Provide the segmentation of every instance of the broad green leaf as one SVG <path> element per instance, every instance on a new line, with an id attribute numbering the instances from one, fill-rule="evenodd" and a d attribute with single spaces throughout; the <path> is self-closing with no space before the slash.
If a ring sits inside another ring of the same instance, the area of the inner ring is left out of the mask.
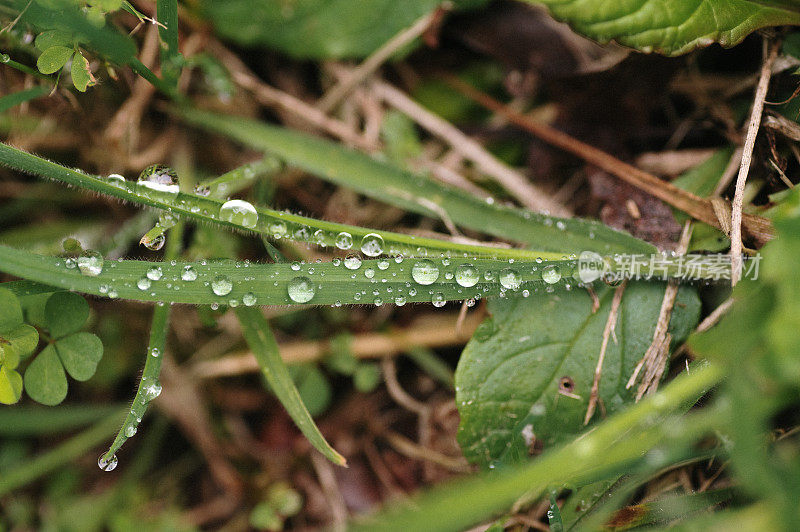
<path id="1" fill-rule="evenodd" d="M 68 386 L 66 376 L 61 362 L 53 345 L 48 345 L 31 363 L 25 371 L 24 386 L 27 393 L 31 398 L 42 404 L 53 406 L 62 402 L 67 394 Z"/>
<path id="2" fill-rule="evenodd" d="M 764 27 L 800 24 L 800 6 L 795 1 L 765 0 L 761 1 L 743 0 L 525 0 L 530 3 L 546 5 L 555 18 L 567 22 L 578 32 L 602 42 L 613 40 L 645 52 L 656 52 L 667 55 L 677 55 L 717 42 L 727 47 L 736 45 L 752 32 Z"/>
<path id="3" fill-rule="evenodd" d="M 456 224 L 499 237 L 526 244 L 529 249 L 553 252 L 574 253 L 589 250 L 602 254 L 625 253 L 652 253 L 655 249 L 652 245 L 593 221 L 577 219 L 559 219 L 546 215 L 486 202 L 468 193 L 421 175 L 413 174 L 332 142 L 299 132 L 238 117 L 214 114 L 195 110 L 184 110 L 180 113 L 186 121 L 210 131 L 225 135 L 254 149 L 269 152 L 300 168 L 342 186 L 346 186 L 375 199 L 389 203 L 409 211 L 440 219 L 443 211 Z M 22 165 L 22 161 L 10 161 L 21 157 L 15 153 L 2 154 L 4 146 L 0 145 L 0 162 L 5 158 L 10 166 Z"/>
<path id="4" fill-rule="evenodd" d="M 44 74 L 51 74 L 61 69 L 71 57 L 73 53 L 73 49 L 62 46 L 53 46 L 43 51 L 37 60 L 37 68 Z"/>
<path id="5" fill-rule="evenodd" d="M 18 402 L 21 396 L 23 386 L 23 382 L 22 378 L 18 372 L 4 365 L 0 367 L 0 403 L 5 404 L 13 404 Z"/>
<path id="6" fill-rule="evenodd" d="M 601 308 L 592 313 L 592 300 L 587 291 L 579 289 L 553 294 L 534 294 L 528 298 L 490 300 L 491 316 L 480 326 L 462 354 L 456 373 L 456 399 L 461 418 L 458 438 L 466 457 L 471 461 L 486 465 L 519 461 L 528 456 L 534 442 L 545 449 L 568 440 L 584 430 L 583 420 L 586 413 L 605 326 L 610 310 L 614 289 L 603 285 L 597 292 Z M 615 329 L 616 341 L 609 339 L 598 393 L 607 414 L 612 414 L 632 400 L 636 389 L 625 390 L 628 377 L 651 343 L 664 292 L 664 284 L 628 283 L 620 305 Z M 700 303 L 695 290 L 688 288 L 679 291 L 670 326 L 673 345 L 686 337 L 699 318 Z"/>
<path id="7" fill-rule="evenodd" d="M 88 318 L 89 314 L 89 306 L 85 299 L 79 295 L 71 292 L 62 291 L 55 293 L 49 297 L 45 305 L 45 323 L 52 337 L 59 338 L 76 331 L 82 327 Z"/>
<path id="8" fill-rule="evenodd" d="M 335 464 L 340 465 L 346 465 L 346 459 L 333 449 L 328 443 L 315 424 L 303 402 L 285 364 L 280 356 L 277 343 L 271 331 L 268 323 L 259 309 L 240 307 L 235 309 L 241 325 L 243 335 L 258 362 L 264 376 L 270 387 L 299 428 L 314 447 Z"/>
<path id="9" fill-rule="evenodd" d="M 54 30 L 47 30 L 49 31 L 44 31 L 37 36 L 34 43 L 36 48 L 43 51 L 55 46 L 71 48 L 73 47 L 72 37 L 70 33 L 64 31 Z"/>
<path id="10" fill-rule="evenodd" d="M 79 381 L 85 381 L 92 377 L 96 371 L 97 365 L 102 358 L 103 350 L 102 340 L 94 334 L 86 332 L 78 332 L 59 339 L 55 344 L 55 348 L 64 367 L 72 378 Z"/>
<path id="11" fill-rule="evenodd" d="M 71 68 L 71 75 L 74 87 L 81 92 L 85 92 L 87 87 L 96 84 L 96 81 L 91 72 L 88 61 L 79 51 L 76 51 L 73 57 Z"/>
<path id="12" fill-rule="evenodd" d="M 246 0 L 229 0 L 222 2 L 210 0 L 203 0 L 201 5 L 207 17 L 221 35 L 240 44 L 250 46 L 264 45 L 300 58 L 322 58 L 361 57 L 369 54 L 417 19 L 440 4 L 440 0 L 363 0 L 355 2 L 351 0 L 295 0 L 291 2 L 253 2 Z M 479 0 L 456 0 L 455 5 L 479 5 L 486 2 Z"/>
<path id="13" fill-rule="evenodd" d="M 15 328 L 23 322 L 23 317 L 21 307 L 17 296 L 6 288 L 0 287 L 0 334 L 7 332 Z"/>

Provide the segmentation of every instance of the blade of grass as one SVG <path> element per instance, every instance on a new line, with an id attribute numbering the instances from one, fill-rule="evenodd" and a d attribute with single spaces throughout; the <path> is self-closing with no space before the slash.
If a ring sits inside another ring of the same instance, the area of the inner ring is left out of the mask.
<path id="1" fill-rule="evenodd" d="M 157 19 L 159 23 L 158 31 L 161 39 L 165 45 L 161 51 L 161 66 L 164 82 L 177 91 L 177 84 L 181 69 L 179 49 L 178 16 L 178 11 L 177 0 L 157 0 L 156 7 Z"/>
<path id="2" fill-rule="evenodd" d="M 263 314 L 257 309 L 240 307 L 235 310 L 242 329 L 243 335 L 259 364 L 267 382 L 296 424 L 312 445 L 328 459 L 337 465 L 346 466 L 346 459 L 333 449 L 328 443 L 315 424 L 304 404 L 279 353 L 278 345 Z"/>
<path id="3" fill-rule="evenodd" d="M 42 477 L 64 465 L 84 456 L 90 449 L 97 445 L 110 435 L 117 428 L 117 415 L 109 415 L 95 425 L 78 435 L 31 460 L 26 461 L 12 470 L 0 472 L 0 496 L 5 495 L 37 479 Z"/>
<path id="4" fill-rule="evenodd" d="M 126 440 L 135 434 L 151 400 L 160 394 L 161 387 L 159 383 L 159 378 L 168 329 L 169 305 L 157 304 L 154 309 L 151 325 L 149 343 L 144 367 L 134 400 L 115 438 L 103 457 L 107 462 L 111 462 L 116 453 Z"/>
<path id="5" fill-rule="evenodd" d="M 221 115 L 196 110 L 184 109 L 178 112 L 187 122 L 206 130 L 227 136 L 249 147 L 271 153 L 294 165 L 337 184 L 348 187 L 368 196 L 420 214 L 440 218 L 442 210 L 454 223 L 495 236 L 525 243 L 530 248 L 546 251 L 576 253 L 586 249 L 603 254 L 628 252 L 653 253 L 654 247 L 629 235 L 615 231 L 600 223 L 577 219 L 559 219 L 546 215 L 486 202 L 467 193 L 425 177 L 407 172 L 331 142 L 295 131 L 238 117 Z"/>
<path id="6" fill-rule="evenodd" d="M 357 242 L 372 233 L 380 235 L 386 245 L 385 253 L 394 255 L 417 256 L 430 252 L 446 256 L 452 254 L 511 259 L 561 259 L 565 253 L 527 250 L 458 243 L 430 238 L 426 238 L 323 221 L 261 207 L 257 207 L 258 219 L 254 227 L 245 226 L 220 217 L 220 210 L 225 202 L 219 199 L 180 192 L 176 194 L 160 193 L 133 182 L 122 183 L 103 179 L 76 171 L 0 143 L 0 163 L 18 170 L 65 183 L 86 190 L 114 197 L 140 205 L 166 210 L 177 216 L 221 225 L 244 232 L 254 233 L 273 238 L 284 238 L 296 241 L 334 247 L 337 237 L 342 233 L 347 233 Z M 564 230 L 554 229 L 561 239 L 569 239 L 569 229 L 564 225 Z M 585 248 L 573 249 L 576 254 Z"/>
<path id="7" fill-rule="evenodd" d="M 440 486 L 415 499 L 413 505 L 386 510 L 352 529 L 375 531 L 411 530 L 446 531 L 463 530 L 508 508 L 520 497 L 527 493 L 538 494 L 552 486 L 560 486 L 568 482 L 586 482 L 598 476 L 642 460 L 645 453 L 656 445 L 684 445 L 704 435 L 715 423 L 714 416 L 698 414 L 678 420 L 668 414 L 688 403 L 695 401 L 722 378 L 723 372 L 716 366 L 706 365 L 677 378 L 661 391 L 604 422 L 587 435 L 521 466 L 482 474 Z M 675 431 L 676 423 L 680 423 L 681 431 Z"/>
<path id="8" fill-rule="evenodd" d="M 4 112 L 16 106 L 49 93 L 52 88 L 41 85 L 1 97 L 0 98 L 0 113 Z"/>
<path id="9" fill-rule="evenodd" d="M 98 405 L 84 404 L 74 406 L 66 405 L 56 408 L 33 406 L 26 406 L 0 409 L 0 436 L 9 437 L 25 437 L 57 434 L 80 427 L 119 413 L 123 407 L 116 405 Z"/>

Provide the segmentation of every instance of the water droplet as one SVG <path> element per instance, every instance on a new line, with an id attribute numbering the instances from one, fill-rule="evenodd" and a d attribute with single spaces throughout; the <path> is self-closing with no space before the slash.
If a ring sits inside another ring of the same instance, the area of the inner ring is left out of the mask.
<path id="1" fill-rule="evenodd" d="M 242 303 L 246 306 L 254 306 L 256 303 L 257 299 L 255 295 L 251 292 L 248 292 L 242 296 Z"/>
<path id="2" fill-rule="evenodd" d="M 407 301 L 405 297 L 403 296 L 396 296 L 394 300 L 395 305 L 397 306 L 401 306 L 405 305 Z"/>
<path id="3" fill-rule="evenodd" d="M 379 306 L 383 304 L 383 300 L 381 298 L 377 297 L 374 300 L 374 304 L 375 306 Z"/>
<path id="4" fill-rule="evenodd" d="M 144 235 L 139 243 L 143 244 L 147 248 L 153 251 L 157 251 L 163 248 L 165 241 L 165 235 L 162 233 L 160 233 L 151 239 L 147 239 Z"/>
<path id="5" fill-rule="evenodd" d="M 558 282 L 561 278 L 561 274 L 557 266 L 552 264 L 547 266 L 542 269 L 542 280 L 549 284 L 553 284 Z"/>
<path id="6" fill-rule="evenodd" d="M 360 258 L 355 254 L 351 254 L 346 256 L 344 260 L 344 266 L 348 269 L 352 270 L 356 270 L 361 267 L 362 262 Z"/>
<path id="7" fill-rule="evenodd" d="M 129 438 L 133 437 L 137 432 L 137 427 L 133 425 L 128 425 L 125 429 L 125 436 Z"/>
<path id="8" fill-rule="evenodd" d="M 378 233 L 369 233 L 362 238 L 360 249 L 366 255 L 372 257 L 377 257 L 383 253 L 384 245 L 384 240 Z"/>
<path id="9" fill-rule="evenodd" d="M 118 458 L 114 454 L 108 459 L 105 458 L 105 455 L 102 455 L 98 460 L 98 465 L 101 470 L 108 472 L 113 471 L 117 467 L 118 463 Z"/>
<path id="10" fill-rule="evenodd" d="M 122 175 L 118 174 L 111 174 L 105 179 L 109 184 L 117 188 L 124 188 L 126 185 L 126 179 Z"/>
<path id="11" fill-rule="evenodd" d="M 291 300 L 297 303 L 305 303 L 311 301 L 315 294 L 315 290 L 311 281 L 306 277 L 296 277 L 291 280 L 288 286 L 288 295 Z"/>
<path id="12" fill-rule="evenodd" d="M 455 280 L 460 286 L 467 287 L 472 287 L 479 281 L 480 275 L 476 267 L 471 264 L 462 264 L 457 267 L 455 274 Z"/>
<path id="13" fill-rule="evenodd" d="M 161 165 L 151 165 L 142 171 L 137 181 L 138 184 L 153 192 L 174 196 L 179 192 L 179 188 L 177 180 L 177 175 L 171 168 Z"/>
<path id="14" fill-rule="evenodd" d="M 85 251 L 82 255 L 77 258 L 77 267 L 83 275 L 90 276 L 97 276 L 102 272 L 104 261 L 103 256 L 99 253 L 95 251 Z"/>
<path id="15" fill-rule="evenodd" d="M 367 279 L 371 279 L 374 278 L 375 274 L 375 270 L 372 268 L 367 268 L 366 270 L 365 268 L 364 274 Z"/>
<path id="16" fill-rule="evenodd" d="M 439 278 L 439 269 L 431 260 L 423 259 L 423 260 L 416 262 L 412 268 L 412 277 L 418 284 L 425 285 L 433 284 Z"/>
<path id="17" fill-rule="evenodd" d="M 279 220 L 272 222 L 269 226 L 269 232 L 274 238 L 279 239 L 287 235 L 288 233 L 286 224 L 283 221 Z"/>
<path id="18" fill-rule="evenodd" d="M 297 261 L 295 261 L 291 263 L 291 266 L 290 266 L 293 271 L 299 271 L 301 268 L 301 263 Z"/>
<path id="19" fill-rule="evenodd" d="M 254 206 L 248 202 L 243 200 L 236 199 L 225 202 L 220 208 L 219 216 L 221 220 L 248 228 L 254 228 L 258 221 L 258 214 Z"/>
<path id="20" fill-rule="evenodd" d="M 209 186 L 205 184 L 198 184 L 194 189 L 194 193 L 200 196 L 205 197 L 209 196 L 211 191 Z"/>
<path id="21" fill-rule="evenodd" d="M 139 289 L 144 291 L 149 289 L 151 286 L 151 280 L 146 277 L 141 277 L 137 282 L 137 286 Z"/>
<path id="22" fill-rule="evenodd" d="M 335 243 L 336 247 L 340 249 L 345 250 L 352 248 L 353 244 L 353 239 L 351 234 L 346 232 L 340 232 L 335 239 Z"/>
<path id="23" fill-rule="evenodd" d="M 384 259 L 377 261 L 377 265 L 380 270 L 387 270 L 390 264 L 388 260 Z"/>
<path id="24" fill-rule="evenodd" d="M 161 394 L 162 388 L 161 384 L 154 383 L 145 388 L 144 391 L 145 392 L 144 399 L 147 402 L 151 401 L 156 398 Z"/>
<path id="25" fill-rule="evenodd" d="M 504 288 L 513 290 L 517 290 L 521 284 L 521 279 L 517 272 L 510 268 L 506 268 L 500 272 L 499 279 L 500 283 Z"/>
<path id="26" fill-rule="evenodd" d="M 161 280 L 163 274 L 161 268 L 157 266 L 149 268 L 146 275 L 148 279 L 155 281 Z"/>
<path id="27" fill-rule="evenodd" d="M 230 279 L 229 279 L 223 275 L 217 275 L 211 283 L 211 291 L 220 296 L 226 296 L 231 293 L 231 290 L 233 290 L 233 284 Z"/>
<path id="28" fill-rule="evenodd" d="M 432 302 L 433 306 L 439 308 L 443 307 L 446 303 L 446 301 L 445 296 L 441 293 L 435 293 L 432 298 Z"/>
<path id="29" fill-rule="evenodd" d="M 159 348 L 155 347 L 154 346 L 151 350 L 150 348 L 150 355 L 156 358 L 160 356 L 161 353 Z"/>
<path id="30" fill-rule="evenodd" d="M 193 281 L 197 279 L 198 275 L 196 270 L 192 266 L 188 265 L 183 268 L 181 276 L 182 281 Z"/>

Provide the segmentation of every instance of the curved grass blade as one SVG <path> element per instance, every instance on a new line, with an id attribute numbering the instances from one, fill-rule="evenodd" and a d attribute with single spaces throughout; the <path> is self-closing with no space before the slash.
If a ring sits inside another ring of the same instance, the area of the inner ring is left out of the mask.
<path id="1" fill-rule="evenodd" d="M 62 405 L 56 409 L 48 407 L 34 406 L 26 406 L 0 409 L 0 436 L 16 438 L 57 434 L 81 427 L 119 413 L 122 409 L 122 405 L 100 405 L 82 404 L 80 405 Z"/>
<path id="2" fill-rule="evenodd" d="M 251 148 L 271 153 L 294 165 L 337 184 L 348 187 L 368 196 L 414 212 L 438 218 L 444 213 L 456 224 L 499 237 L 524 243 L 530 248 L 544 251 L 570 253 L 591 250 L 601 254 L 630 252 L 637 253 L 652 253 L 655 249 L 652 245 L 593 221 L 577 219 L 562 219 L 496 204 L 489 204 L 463 191 L 378 161 L 358 152 L 344 148 L 335 143 L 298 132 L 238 117 L 221 115 L 183 108 L 179 113 L 187 122 L 207 130 L 227 136 Z"/>
<path id="3" fill-rule="evenodd" d="M 220 211 L 225 202 L 217 198 L 177 192 L 165 192 L 151 189 L 139 183 L 108 180 L 76 171 L 0 143 L 0 163 L 15 169 L 58 181 L 94 192 L 104 194 L 137 204 L 166 210 L 179 217 L 222 225 L 235 230 L 263 235 L 276 239 L 282 238 L 324 246 L 337 247 L 336 241 L 344 234 L 357 245 L 369 235 L 378 235 L 385 246 L 384 253 L 394 255 L 418 256 L 430 253 L 446 256 L 455 254 L 482 257 L 513 259 L 562 259 L 565 253 L 555 252 L 535 251 L 460 243 L 376 230 L 329 222 L 259 207 L 257 219 L 252 225 L 244 225 L 221 215 Z M 564 230 L 552 229 L 563 239 L 569 239 L 569 233 L 564 225 Z"/>
<path id="4" fill-rule="evenodd" d="M 157 304 L 154 309 L 151 325 L 150 337 L 144 369 L 134 399 L 122 425 L 110 447 L 102 457 L 106 464 L 116 461 L 115 454 L 128 438 L 132 437 L 136 432 L 150 402 L 160 394 L 161 390 L 159 378 L 168 328 L 169 306 L 164 304 Z"/>
<path id="5" fill-rule="evenodd" d="M 263 314 L 258 309 L 252 308 L 240 307 L 235 310 L 242 329 L 243 335 L 254 355 L 268 384 L 299 428 L 314 447 L 330 460 L 337 465 L 346 466 L 346 459 L 333 449 L 328 443 L 315 424 L 303 402 L 280 355 L 277 343 Z"/>
<path id="6" fill-rule="evenodd" d="M 52 88 L 42 85 L 34 87 L 1 97 L 0 98 L 0 113 L 4 112 L 16 106 L 49 93 Z"/>

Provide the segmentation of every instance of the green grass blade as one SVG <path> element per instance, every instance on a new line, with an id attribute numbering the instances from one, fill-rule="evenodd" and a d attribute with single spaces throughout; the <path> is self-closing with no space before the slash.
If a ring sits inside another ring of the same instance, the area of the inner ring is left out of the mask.
<path id="1" fill-rule="evenodd" d="M 238 307 L 236 311 L 244 337 L 253 352 L 267 382 L 296 424 L 313 446 L 336 465 L 346 466 L 346 459 L 333 449 L 319 431 L 304 404 L 279 353 L 278 346 L 266 320 L 260 310 L 252 308 Z"/>
<path id="2" fill-rule="evenodd" d="M 359 269 L 348 269 L 343 262 L 257 264 L 231 261 L 170 262 L 151 262 L 131 260 L 106 261 L 100 274 L 96 276 L 85 275 L 63 258 L 44 256 L 0 245 L 0 271 L 27 279 L 27 282 L 3 284 L 21 296 L 47 291 L 43 285 L 111 298 L 193 304 L 291 305 L 301 303 L 313 305 L 370 304 L 452 301 L 495 296 L 506 290 L 498 280 L 503 272 L 513 267 L 520 285 L 517 292 L 543 290 L 546 286 L 541 279 L 541 270 L 535 265 L 485 259 L 443 259 L 438 262 L 439 277 L 428 286 L 417 283 L 412 276 L 412 268 L 422 259 L 375 259 L 361 262 Z M 314 290 L 313 297 L 304 302 L 289 297 L 289 285 L 298 278 L 307 279 Z M 482 279 L 472 287 L 459 286 L 454 272 L 464 264 L 471 264 Z M 575 261 L 554 261 L 549 264 L 560 268 L 562 279 L 557 287 L 571 282 Z M 152 269 L 159 271 L 157 281 L 148 276 Z"/>
<path id="3" fill-rule="evenodd" d="M 122 425 L 111 445 L 103 457 L 108 462 L 112 461 L 115 454 L 128 438 L 132 437 L 136 432 L 150 402 L 160 394 L 161 388 L 159 378 L 163 357 L 168 329 L 169 305 L 157 304 L 154 309 L 150 332 L 150 340 L 147 351 L 146 359 L 142 375 L 134 399 Z"/>
<path id="4" fill-rule="evenodd" d="M 117 414 L 121 411 L 122 407 L 118 405 L 86 405 L 66 405 L 55 408 L 35 406 L 30 407 L 26 406 L 0 409 L 0 436 L 9 437 L 25 437 L 57 434 L 80 427 Z"/>
<path id="5" fill-rule="evenodd" d="M 685 441 L 702 436 L 715 422 L 713 416 L 697 416 L 691 419 L 683 418 L 680 425 L 684 430 L 682 434 L 675 435 L 668 420 L 676 421 L 669 414 L 701 396 L 709 388 L 721 380 L 722 372 L 719 367 L 707 365 L 677 378 L 657 394 L 608 419 L 594 431 L 580 439 L 543 455 L 535 460 L 516 467 L 482 474 L 440 486 L 416 498 L 413 505 L 386 510 L 352 530 L 389 531 L 424 530 L 432 532 L 463 530 L 508 508 L 520 497 L 527 493 L 540 493 L 552 486 L 560 486 L 572 481 L 583 482 L 612 469 L 627 466 L 641 459 L 646 452 L 655 445 L 668 445 L 670 441 Z"/>
<path id="6" fill-rule="evenodd" d="M 110 415 L 97 424 L 78 435 L 29 461 L 24 462 L 12 470 L 0 472 L 0 496 L 6 495 L 14 490 L 50 473 L 62 466 L 84 456 L 88 451 L 109 436 L 117 427 L 117 415 Z"/>
<path id="7" fill-rule="evenodd" d="M 4 96 L 0 98 L 0 113 L 4 112 L 16 106 L 49 93 L 52 88 L 40 85 L 35 87 Z"/>
<path id="8" fill-rule="evenodd" d="M 156 192 L 134 182 L 119 183 L 76 171 L 0 143 L 0 163 L 18 170 L 65 183 L 86 190 L 114 197 L 140 205 L 167 210 L 179 217 L 221 225 L 228 228 L 278 239 L 282 238 L 319 245 L 334 247 L 337 238 L 342 232 L 351 235 L 356 247 L 363 238 L 370 234 L 379 234 L 385 243 L 385 253 L 394 255 L 417 256 L 429 253 L 436 255 L 466 255 L 510 259 L 559 259 L 564 257 L 564 253 L 516 249 L 460 243 L 430 238 L 426 238 L 323 221 L 261 207 L 257 208 L 258 220 L 253 227 L 220 218 L 220 210 L 225 202 L 217 198 L 184 193 L 170 194 Z M 554 229 L 562 239 L 569 238 L 566 230 Z"/>
<path id="9" fill-rule="evenodd" d="M 158 28 L 159 35 L 165 46 L 162 47 L 161 54 L 162 75 L 165 82 L 177 90 L 177 82 L 181 70 L 179 48 L 178 17 L 178 11 L 177 0 L 157 0 L 157 19 L 160 24 Z"/>
<path id="10" fill-rule="evenodd" d="M 361 153 L 344 148 L 335 143 L 298 132 L 238 117 L 221 115 L 201 111 L 185 109 L 179 113 L 187 122 L 207 130 L 227 136 L 251 148 L 271 153 L 294 165 L 342 186 L 348 187 L 368 196 L 400 207 L 410 211 L 438 218 L 444 213 L 456 224 L 499 237 L 524 243 L 530 248 L 545 251 L 571 253 L 589 250 L 602 254 L 630 252 L 651 254 L 655 249 L 652 245 L 593 221 L 574 219 L 560 219 L 519 209 L 488 203 L 467 193 L 422 176 L 410 173 L 371 158 Z"/>

